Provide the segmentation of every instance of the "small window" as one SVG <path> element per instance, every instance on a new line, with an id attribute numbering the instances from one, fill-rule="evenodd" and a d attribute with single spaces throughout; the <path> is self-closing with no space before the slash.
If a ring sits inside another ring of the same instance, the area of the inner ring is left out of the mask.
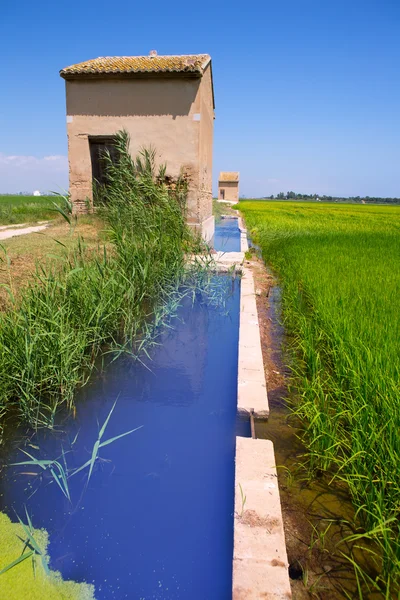
<path id="1" fill-rule="evenodd" d="M 224 200 L 225 198 L 225 191 L 226 190 L 222 189 L 220 191 L 220 199 Z"/>

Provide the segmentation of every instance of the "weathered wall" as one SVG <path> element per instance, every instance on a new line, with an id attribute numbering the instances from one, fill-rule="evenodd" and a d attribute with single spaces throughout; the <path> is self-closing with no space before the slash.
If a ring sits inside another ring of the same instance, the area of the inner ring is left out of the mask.
<path id="1" fill-rule="evenodd" d="M 212 215 L 212 161 L 214 120 L 213 93 L 211 66 L 209 65 L 204 72 L 200 88 L 200 110 L 201 116 L 199 138 L 199 193 L 198 197 L 199 207 L 199 212 L 202 221 Z"/>
<path id="2" fill-rule="evenodd" d="M 239 199 L 239 186 L 238 182 L 219 182 L 218 193 L 218 198 L 224 200 L 237 202 Z M 224 199 L 222 196 L 221 191 L 224 190 L 225 194 Z"/>
<path id="3" fill-rule="evenodd" d="M 207 129 L 208 114 L 203 120 L 202 110 L 207 112 L 207 98 L 202 99 L 203 80 L 199 78 L 160 78 L 71 80 L 66 82 L 67 112 L 67 123 L 71 198 L 77 210 L 85 210 L 87 201 L 92 202 L 92 175 L 88 136 L 100 135 L 109 136 L 122 129 L 127 129 L 131 139 L 130 151 L 134 157 L 143 146 L 155 146 L 158 162 L 167 164 L 167 174 L 176 177 L 183 168 L 191 180 L 188 202 L 188 221 L 196 225 L 212 215 L 212 205 L 208 200 L 211 190 L 212 149 L 206 146 L 212 144 L 212 130 Z M 201 164 L 206 161 L 206 170 Z M 203 121 L 205 125 L 203 135 Z"/>

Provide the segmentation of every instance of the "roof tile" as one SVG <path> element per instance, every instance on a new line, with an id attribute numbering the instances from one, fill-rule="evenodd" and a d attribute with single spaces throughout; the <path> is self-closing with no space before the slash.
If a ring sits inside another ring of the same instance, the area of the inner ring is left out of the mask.
<path id="1" fill-rule="evenodd" d="M 66 67 L 60 71 L 61 77 L 67 79 L 89 75 L 88 76 L 121 74 L 152 73 L 190 73 L 202 75 L 210 60 L 209 54 L 201 54 L 199 55 L 165 56 L 132 56 L 110 57 L 100 57 Z"/>
<path id="2" fill-rule="evenodd" d="M 220 172 L 219 179 L 220 182 L 238 182 L 239 180 L 239 172 Z"/>

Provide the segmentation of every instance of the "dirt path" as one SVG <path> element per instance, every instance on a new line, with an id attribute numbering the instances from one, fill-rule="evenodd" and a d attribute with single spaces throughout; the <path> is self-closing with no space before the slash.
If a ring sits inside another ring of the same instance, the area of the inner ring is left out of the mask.
<path id="1" fill-rule="evenodd" d="M 8 239 L 12 237 L 24 235 L 39 232 L 43 230 L 48 226 L 48 221 L 34 226 L 30 226 L 24 227 L 25 224 L 20 224 L 5 226 L 0 227 L 0 240 Z"/>

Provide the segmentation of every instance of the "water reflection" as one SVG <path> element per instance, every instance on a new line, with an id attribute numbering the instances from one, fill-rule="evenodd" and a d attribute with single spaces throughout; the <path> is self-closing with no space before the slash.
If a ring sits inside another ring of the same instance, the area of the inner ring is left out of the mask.
<path id="1" fill-rule="evenodd" d="M 76 419 L 65 420 L 57 434 L 42 431 L 17 445 L 33 456 L 58 461 L 70 474 L 92 458 L 94 445 L 116 399 L 117 403 L 108 423 L 102 440 L 109 439 L 140 426 L 138 430 L 99 449 L 90 479 L 88 466 L 67 479 L 70 502 L 50 473 L 39 468 L 23 466 L 7 468 L 0 482 L 0 507 L 15 521 L 15 512 L 23 517 L 26 506 L 35 527 L 45 527 L 50 533 L 51 567 L 61 571 L 65 579 L 94 582 L 98 599 L 131 598 L 222 600 L 231 598 L 233 535 L 233 508 L 239 302 L 239 282 L 237 282 L 224 310 L 208 307 L 198 300 L 185 302 L 174 322 L 174 329 L 163 332 L 147 366 L 124 359 L 112 363 L 104 374 L 82 390 L 78 399 Z M 23 460 L 25 455 L 16 446 L 7 457 L 7 464 Z"/>
<path id="2" fill-rule="evenodd" d="M 225 217 L 215 226 L 214 243 L 214 247 L 216 251 L 231 252 L 238 252 L 241 250 L 240 235 L 240 231 L 238 227 L 238 220 L 234 217 Z"/>

